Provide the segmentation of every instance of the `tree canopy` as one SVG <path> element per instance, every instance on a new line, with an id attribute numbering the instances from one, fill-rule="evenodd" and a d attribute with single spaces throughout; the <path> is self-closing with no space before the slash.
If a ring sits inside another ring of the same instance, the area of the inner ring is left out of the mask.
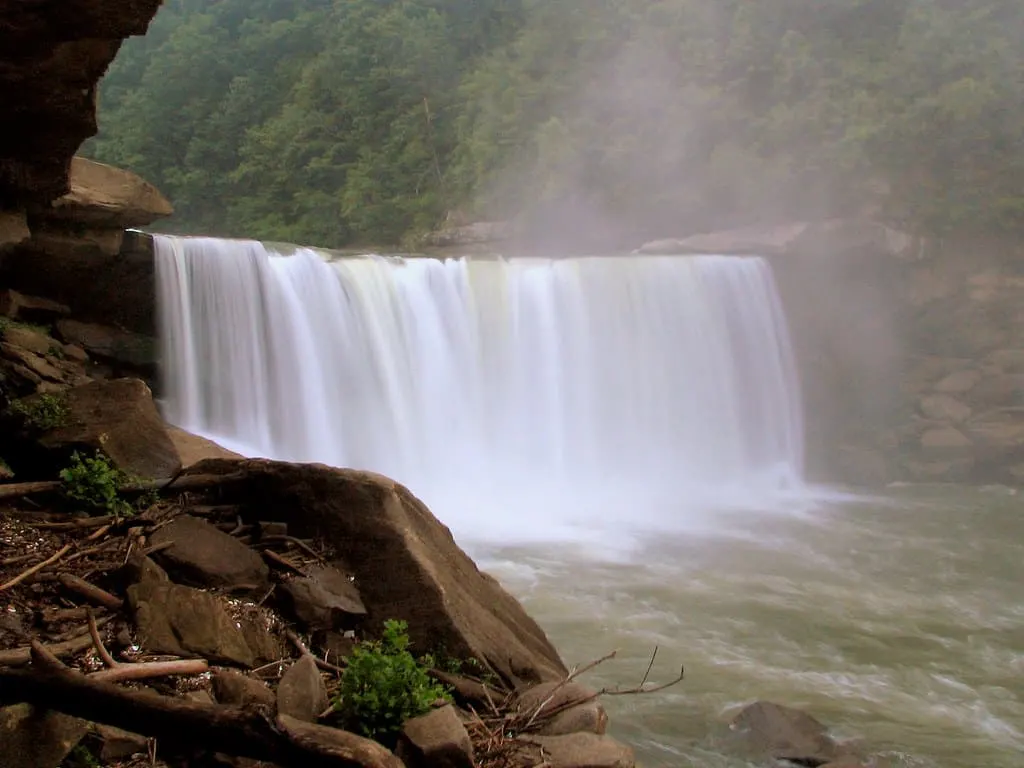
<path id="1" fill-rule="evenodd" d="M 168 229 L 329 245 L 392 243 L 436 226 L 453 210 L 475 218 L 519 218 L 537 227 L 568 227 L 669 234 L 726 226 L 877 211 L 895 224 L 920 231 L 1024 231 L 1024 4 L 1016 0 L 167 0 L 146 37 L 128 41 L 101 86 L 100 133 L 85 149 L 94 158 L 135 170 L 161 188 L 177 207 Z"/>

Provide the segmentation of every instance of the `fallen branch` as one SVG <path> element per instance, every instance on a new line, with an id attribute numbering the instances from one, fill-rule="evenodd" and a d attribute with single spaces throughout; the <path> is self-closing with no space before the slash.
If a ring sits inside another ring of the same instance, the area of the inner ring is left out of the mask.
<path id="1" fill-rule="evenodd" d="M 302 723 L 285 715 L 269 721 L 261 712 L 239 708 L 202 704 L 159 695 L 148 691 L 132 691 L 64 669 L 57 669 L 37 654 L 38 671 L 0 671 L 0 706 L 24 702 L 38 707 L 106 724 L 183 747 L 190 747 L 252 758 L 282 765 L 301 765 L 313 768 L 403 768 L 401 761 L 381 745 L 357 735 L 323 726 Z"/>
<path id="2" fill-rule="evenodd" d="M 112 669 L 118 667 L 119 665 L 108 652 L 99 635 L 97 623 L 92 610 L 87 608 L 86 613 L 89 631 L 94 647 L 102 662 L 108 667 Z"/>
<path id="3" fill-rule="evenodd" d="M 115 662 L 115 666 L 108 669 L 94 672 L 86 676 L 92 681 L 115 682 L 173 676 L 194 675 L 203 674 L 209 670 L 208 662 L 203 659 L 188 659 L 184 660 L 153 662 L 131 663 L 127 664 Z"/>
<path id="4" fill-rule="evenodd" d="M 203 475 L 179 476 L 135 483 L 125 484 L 118 487 L 118 493 L 123 495 L 140 494 L 154 491 L 175 493 L 196 490 L 202 490 L 217 486 L 245 480 L 248 476 L 244 471 L 223 475 Z M 0 484 L 0 500 L 25 497 L 60 491 L 64 484 L 60 481 L 37 481 L 32 482 Z"/>
<path id="5" fill-rule="evenodd" d="M 116 522 L 117 517 L 112 515 L 87 518 L 66 522 L 35 523 L 28 526 L 37 529 L 55 531 L 63 531 L 83 529 L 99 527 Z"/>
<path id="6" fill-rule="evenodd" d="M 344 674 L 344 668 L 331 664 L 321 659 L 311 652 L 294 631 L 290 630 L 285 631 L 286 636 L 303 656 L 310 656 L 315 662 L 320 669 L 340 675 Z"/>
<path id="7" fill-rule="evenodd" d="M 66 642 L 45 646 L 46 650 L 55 657 L 62 658 L 76 654 L 90 647 L 93 641 L 87 633 Z M 21 647 L 0 652 L 0 667 L 18 667 L 27 665 L 30 661 L 32 656 L 30 647 Z"/>
<path id="8" fill-rule="evenodd" d="M 49 558 L 23 571 L 12 579 L 0 586 L 0 593 L 15 586 L 36 573 L 60 560 L 66 554 L 74 548 L 74 543 L 66 545 Z"/>
<path id="9" fill-rule="evenodd" d="M 263 554 L 264 558 L 269 560 L 274 564 L 284 567 L 300 575 L 305 576 L 305 571 L 299 566 L 275 552 L 271 550 L 263 550 Z"/>
<path id="10" fill-rule="evenodd" d="M 119 610 L 123 605 L 123 600 L 73 574 L 65 573 L 60 573 L 57 578 L 63 586 L 96 604 L 114 610 Z"/>
<path id="11" fill-rule="evenodd" d="M 259 543 L 290 543 L 307 553 L 319 562 L 323 562 L 323 556 L 314 550 L 309 544 L 298 538 L 287 535 L 275 535 L 262 536 Z"/>

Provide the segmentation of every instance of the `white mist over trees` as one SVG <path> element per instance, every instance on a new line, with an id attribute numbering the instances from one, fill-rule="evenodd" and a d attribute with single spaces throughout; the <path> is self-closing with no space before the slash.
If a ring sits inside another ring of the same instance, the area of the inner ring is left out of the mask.
<path id="1" fill-rule="evenodd" d="M 101 88 L 101 134 L 88 150 L 98 159 L 129 167 L 155 182 L 177 205 L 168 229 L 323 244 L 391 243 L 438 225 L 450 210 L 481 218 L 521 217 L 533 230 L 636 237 L 763 222 L 880 211 L 895 224 L 924 232 L 1024 230 L 1024 21 L 1024 4 L 1011 0 L 310 0 L 168 0 L 146 37 L 128 42 Z"/>

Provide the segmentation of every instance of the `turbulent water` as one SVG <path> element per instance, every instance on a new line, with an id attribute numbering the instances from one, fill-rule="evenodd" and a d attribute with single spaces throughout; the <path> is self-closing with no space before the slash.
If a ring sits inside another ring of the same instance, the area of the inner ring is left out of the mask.
<path id="1" fill-rule="evenodd" d="M 526 602 L 570 662 L 590 660 L 618 647 L 619 657 L 590 675 L 594 685 L 633 685 L 642 677 L 654 645 L 660 646 L 653 681 L 671 678 L 685 663 L 686 681 L 658 695 L 607 699 L 615 733 L 636 746 L 643 765 L 739 768 L 745 764 L 718 753 L 713 725 L 731 708 L 762 697 L 807 708 L 845 737 L 858 737 L 889 755 L 889 765 L 922 768 L 1024 767 L 1024 559 L 1018 555 L 1024 524 L 1018 497 L 950 489 L 864 500 L 803 486 L 800 399 L 785 323 L 767 264 L 756 258 L 611 257 L 550 260 L 337 259 L 303 248 L 279 254 L 259 243 L 159 237 L 156 250 L 165 377 L 161 395 L 168 419 L 247 454 L 366 468 L 389 474 L 412 488 L 453 531 L 461 544 Z"/>
<path id="2" fill-rule="evenodd" d="M 783 316 L 767 264 L 758 258 L 609 257 L 550 260 L 347 258 L 331 260 L 309 249 L 293 249 L 285 257 L 256 242 L 158 237 L 157 260 L 165 370 L 163 402 L 171 422 L 265 456 L 376 470 L 404 482 L 464 536 L 578 539 L 600 522 L 629 517 L 636 532 L 674 524 L 680 505 L 759 503 L 797 487 L 803 459 L 799 391 Z"/>

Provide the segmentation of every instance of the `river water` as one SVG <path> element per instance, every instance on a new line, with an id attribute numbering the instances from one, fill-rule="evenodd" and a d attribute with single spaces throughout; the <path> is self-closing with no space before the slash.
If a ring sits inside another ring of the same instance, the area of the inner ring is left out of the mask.
<path id="1" fill-rule="evenodd" d="M 891 765 L 954 768 L 1020 768 L 1024 763 L 1024 500 L 1006 490 L 939 487 L 897 488 L 882 498 L 828 499 L 797 515 L 736 514 L 714 527 L 667 534 L 627 552 L 592 555 L 554 545 L 498 547 L 469 543 L 466 547 L 519 598 L 550 635 L 569 664 L 593 660 L 615 649 L 619 655 L 584 678 L 595 687 L 635 686 L 643 676 L 655 645 L 659 650 L 650 681 L 669 681 L 684 664 L 687 678 L 676 687 L 649 696 L 606 697 L 614 735 L 634 745 L 643 766 L 739 767 L 746 763 L 714 753 L 714 728 L 732 708 L 763 698 L 808 710 L 841 737 L 863 739 L 874 752 L 886 753 Z"/>

